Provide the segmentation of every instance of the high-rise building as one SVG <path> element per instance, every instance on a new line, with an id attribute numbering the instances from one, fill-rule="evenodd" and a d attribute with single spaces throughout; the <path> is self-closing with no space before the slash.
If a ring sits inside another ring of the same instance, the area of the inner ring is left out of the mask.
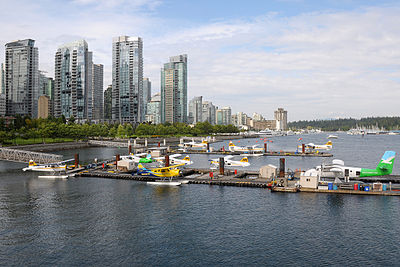
<path id="1" fill-rule="evenodd" d="M 187 54 L 170 57 L 170 62 L 164 64 L 164 66 L 161 70 L 161 118 L 162 122 L 168 122 L 172 123 L 177 122 L 187 122 Z"/>
<path id="2" fill-rule="evenodd" d="M 39 90 L 38 97 L 39 95 L 38 101 L 39 101 L 41 96 L 47 96 L 48 98 L 48 107 L 49 111 L 47 116 L 51 115 L 55 115 L 53 113 L 53 108 L 54 100 L 53 102 L 54 96 L 54 79 L 46 76 L 44 71 L 39 71 Z M 40 102 L 38 102 L 38 116 L 39 118 L 43 118 L 43 112 L 40 111 L 40 105 L 42 102 L 42 108 L 43 106 L 43 102 L 44 100 L 42 99 L 40 104 Z"/>
<path id="3" fill-rule="evenodd" d="M 274 117 L 276 121 L 276 130 L 283 130 L 283 131 L 287 130 L 287 111 L 286 111 L 282 108 L 277 108 L 279 109 L 274 112 Z"/>
<path id="4" fill-rule="evenodd" d="M 264 119 L 262 115 L 257 113 L 253 113 L 253 120 L 256 121 L 263 121 Z"/>
<path id="5" fill-rule="evenodd" d="M 49 97 L 45 95 L 41 95 L 38 100 L 38 118 L 48 118 L 50 114 L 51 105 L 50 104 L 50 99 Z"/>
<path id="6" fill-rule="evenodd" d="M 149 78 L 143 78 L 143 94 L 144 110 L 144 114 L 147 115 L 147 105 L 151 100 L 151 80 L 150 82 Z"/>
<path id="7" fill-rule="evenodd" d="M 4 94 L 5 96 L 5 78 L 4 63 L 1 63 L 0 68 L 0 94 Z"/>
<path id="8" fill-rule="evenodd" d="M 104 116 L 103 111 L 103 65 L 101 64 L 92 64 L 91 79 L 92 77 L 91 88 L 91 97 L 92 119 L 98 121 L 103 120 Z"/>
<path id="9" fill-rule="evenodd" d="M 143 40 L 139 37 L 120 36 L 113 39 L 112 66 L 112 119 L 121 123 L 129 122 L 130 123 L 138 123 L 144 120 L 145 112 L 143 97 Z"/>
<path id="10" fill-rule="evenodd" d="M 147 104 L 147 108 L 146 121 L 154 124 L 158 124 L 161 123 L 161 113 L 160 115 L 161 108 L 160 110 L 161 102 L 161 95 L 159 92 L 152 97 L 150 102 Z"/>
<path id="11" fill-rule="evenodd" d="M 215 125 L 215 121 L 216 115 L 215 116 L 216 109 L 212 102 L 206 101 L 205 100 L 202 104 L 202 120 L 203 122 L 208 121 L 210 124 Z"/>
<path id="12" fill-rule="evenodd" d="M 232 123 L 231 120 L 232 116 L 231 115 L 231 108 L 229 107 L 224 107 L 220 109 L 217 109 L 216 112 L 216 124 L 219 125 L 228 125 Z"/>
<path id="13" fill-rule="evenodd" d="M 104 92 L 104 119 L 107 120 L 111 120 L 112 118 L 112 84 L 111 86 L 110 84 Z"/>
<path id="14" fill-rule="evenodd" d="M 34 46 L 35 41 L 31 39 L 25 39 L 7 43 L 5 46 L 5 78 L 6 110 L 6 115 L 14 115 L 18 114 L 23 116 L 26 115 L 36 118 L 37 114 L 38 88 L 39 84 L 38 71 L 38 48 Z"/>
<path id="15" fill-rule="evenodd" d="M 6 96 L 5 94 L 1 94 L 0 92 L 0 117 L 4 117 L 6 114 Z"/>
<path id="16" fill-rule="evenodd" d="M 195 124 L 199 122 L 202 122 L 202 114 L 203 110 L 202 101 L 202 96 L 198 96 L 189 101 L 189 111 L 188 122 L 192 124 Z"/>
<path id="17" fill-rule="evenodd" d="M 59 118 L 62 114 L 67 118 L 73 117 L 78 120 L 86 120 L 91 118 L 91 98 L 90 94 L 91 82 L 91 67 L 92 63 L 91 59 L 92 55 L 88 50 L 88 43 L 84 40 L 81 40 L 60 46 L 57 51 L 55 57 L 55 75 L 54 98 L 54 116 Z"/>

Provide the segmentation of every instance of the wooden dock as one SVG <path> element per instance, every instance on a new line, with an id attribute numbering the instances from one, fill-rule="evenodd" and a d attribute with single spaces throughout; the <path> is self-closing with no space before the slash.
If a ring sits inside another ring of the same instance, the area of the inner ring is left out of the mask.
<path id="1" fill-rule="evenodd" d="M 294 157 L 332 157 L 333 155 L 334 154 L 326 153 L 317 153 L 311 152 L 301 153 L 286 151 L 273 151 L 265 153 L 253 154 L 249 154 L 241 152 L 221 151 L 214 151 L 194 150 L 190 150 L 183 152 L 179 151 L 179 153 L 186 154 L 196 154 L 217 155 L 238 155 L 247 156 L 245 155 L 254 156 L 252 155 L 261 156 L 278 156 L 283 157 L 287 156 Z"/>

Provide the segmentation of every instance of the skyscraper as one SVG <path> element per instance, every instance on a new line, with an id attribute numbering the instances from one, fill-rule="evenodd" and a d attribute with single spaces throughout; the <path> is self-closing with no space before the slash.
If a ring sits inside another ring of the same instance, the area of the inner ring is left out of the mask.
<path id="1" fill-rule="evenodd" d="M 231 108 L 229 107 L 224 107 L 220 109 L 217 109 L 216 112 L 216 124 L 221 125 L 227 125 L 231 124 L 231 118 L 232 120 L 231 112 Z"/>
<path id="2" fill-rule="evenodd" d="M 112 84 L 111 86 L 110 84 L 104 92 L 104 119 L 107 120 L 111 120 L 112 118 Z"/>
<path id="3" fill-rule="evenodd" d="M 18 114 L 23 116 L 28 115 L 35 118 L 37 117 L 38 89 L 39 78 L 38 77 L 38 48 L 34 46 L 35 41 L 31 39 L 25 39 L 7 43 L 5 46 L 5 78 L 6 108 L 6 115 L 14 115 Z"/>
<path id="4" fill-rule="evenodd" d="M 194 124 L 199 123 L 197 122 L 202 122 L 202 113 L 203 109 L 202 102 L 202 96 L 198 96 L 189 101 L 189 113 L 188 122 Z"/>
<path id="5" fill-rule="evenodd" d="M 287 111 L 286 111 L 282 108 L 278 108 L 278 110 L 274 112 L 274 116 L 276 121 L 276 130 L 287 130 Z"/>
<path id="6" fill-rule="evenodd" d="M 143 114 L 146 115 L 147 115 L 147 105 L 151 100 L 151 81 L 148 79 L 150 78 L 143 78 L 143 96 L 144 110 Z M 146 118 L 142 118 L 142 121 L 147 121 Z"/>
<path id="7" fill-rule="evenodd" d="M 112 119 L 121 123 L 129 122 L 132 123 L 137 123 L 144 120 L 145 114 L 143 95 L 143 43 L 140 37 L 119 36 L 119 37 L 113 38 L 112 67 Z"/>
<path id="8" fill-rule="evenodd" d="M 4 94 L 5 96 L 5 78 L 4 63 L 1 63 L 0 68 L 0 94 Z"/>
<path id="9" fill-rule="evenodd" d="M 160 93 L 158 93 L 154 95 L 151 100 L 147 105 L 147 109 L 146 120 L 147 122 L 151 122 L 154 124 L 159 124 L 161 121 L 160 109 L 161 97 Z"/>
<path id="10" fill-rule="evenodd" d="M 92 119 L 98 121 L 102 120 L 104 118 L 103 109 L 103 65 L 101 64 L 92 64 L 92 68 L 91 72 L 92 76 L 91 91 L 91 98 L 92 104 L 91 102 L 92 114 Z"/>
<path id="11" fill-rule="evenodd" d="M 187 122 L 187 55 L 187 54 L 170 57 L 170 62 L 164 64 L 164 66 L 161 70 L 161 118 L 162 122 L 168 122 L 172 123 L 177 122 Z"/>
<path id="12" fill-rule="evenodd" d="M 74 117 L 75 119 L 82 120 L 90 119 L 90 99 L 91 77 L 91 54 L 88 50 L 88 43 L 84 40 L 79 40 L 59 47 L 55 56 L 55 67 L 54 108 L 54 116 L 59 118 L 62 114 L 67 118 Z"/>
<path id="13" fill-rule="evenodd" d="M 203 107 L 202 114 L 202 120 L 203 122 L 208 121 L 210 124 L 215 125 L 216 111 L 216 109 L 212 102 L 206 101 L 205 100 L 202 104 L 202 109 Z"/>

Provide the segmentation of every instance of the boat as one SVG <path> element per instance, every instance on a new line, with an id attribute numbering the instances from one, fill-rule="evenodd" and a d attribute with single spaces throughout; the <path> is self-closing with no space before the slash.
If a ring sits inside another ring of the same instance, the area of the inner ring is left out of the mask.
<path id="1" fill-rule="evenodd" d="M 335 135 L 330 134 L 332 135 L 330 135 L 326 138 L 331 139 L 336 139 L 339 137 Z"/>
<path id="2" fill-rule="evenodd" d="M 183 183 L 180 182 L 167 180 L 160 180 L 158 181 L 148 181 L 147 184 L 154 185 L 173 186 L 179 186 Z"/>

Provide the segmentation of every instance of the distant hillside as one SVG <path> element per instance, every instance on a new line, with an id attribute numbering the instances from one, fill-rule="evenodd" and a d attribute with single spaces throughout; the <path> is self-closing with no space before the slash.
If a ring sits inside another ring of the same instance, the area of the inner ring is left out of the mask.
<path id="1" fill-rule="evenodd" d="M 356 119 L 350 118 L 346 119 L 326 120 L 301 121 L 297 121 L 288 123 L 288 126 L 293 129 L 317 128 L 326 131 L 335 131 L 342 130 L 346 131 L 352 128 L 356 128 L 357 126 L 363 128 L 369 128 L 378 126 L 378 128 L 382 128 L 388 130 L 396 130 L 400 129 L 400 117 L 367 117 L 369 118 Z"/>

